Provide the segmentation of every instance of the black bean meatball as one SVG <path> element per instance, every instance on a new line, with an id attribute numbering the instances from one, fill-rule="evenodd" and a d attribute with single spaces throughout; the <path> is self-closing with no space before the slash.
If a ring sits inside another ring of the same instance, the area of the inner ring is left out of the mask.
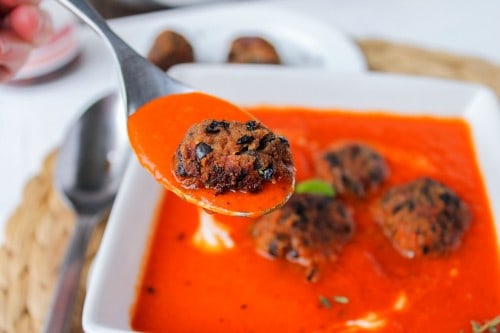
<path id="1" fill-rule="evenodd" d="M 318 174 L 322 178 L 330 182 L 335 188 L 339 195 L 351 195 L 357 197 L 364 197 L 369 193 L 377 189 L 383 181 L 387 179 L 388 175 L 388 168 L 384 160 L 380 154 L 367 145 L 356 143 L 350 143 L 330 148 L 321 153 L 317 163 Z"/>
<path id="2" fill-rule="evenodd" d="M 228 56 L 228 63 L 242 63 L 265 64 L 280 64 L 280 58 L 273 45 L 268 41 L 262 38 L 258 37 L 244 36 L 246 37 L 239 37 L 232 42 Z"/>
<path id="3" fill-rule="evenodd" d="M 430 178 L 421 178 L 409 183 L 393 187 L 384 194 L 376 210 L 376 220 L 381 226 L 385 235 L 402 255 L 410 258 L 423 256 L 431 254 L 442 254 L 458 246 L 462 236 L 469 225 L 470 219 L 470 213 L 467 205 L 450 189 L 444 185 Z"/>
<path id="4" fill-rule="evenodd" d="M 149 52 L 148 59 L 154 64 L 165 71 L 174 65 L 182 63 L 189 63 L 194 61 L 194 55 L 192 47 L 185 37 L 175 31 L 165 30 L 158 35 L 155 40 L 152 47 Z"/>
<path id="5" fill-rule="evenodd" d="M 308 280 L 314 280 L 314 276 L 316 264 L 335 259 L 345 243 L 350 239 L 354 231 L 354 224 L 350 213 L 340 200 L 317 194 L 294 194 L 291 198 L 283 207 L 265 215 L 254 223 L 253 234 L 258 252 L 272 258 L 282 258 L 292 262 L 300 264 L 308 268 L 307 273 Z"/>
<path id="6" fill-rule="evenodd" d="M 214 188 L 216 195 L 231 190 L 246 192 L 257 192 L 262 189 L 264 182 L 292 181 L 295 172 L 289 144 L 284 137 L 276 135 L 257 121 L 250 121 L 243 123 L 221 120 L 206 120 L 191 127 L 178 147 L 174 160 L 176 176 L 186 188 Z"/>

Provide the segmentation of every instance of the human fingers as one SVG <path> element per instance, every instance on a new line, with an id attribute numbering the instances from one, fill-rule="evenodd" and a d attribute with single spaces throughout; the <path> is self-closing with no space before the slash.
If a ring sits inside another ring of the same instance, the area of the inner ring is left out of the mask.
<path id="1" fill-rule="evenodd" d="M 32 45 L 11 32 L 1 31 L 0 34 L 0 82 L 4 82 L 11 78 L 26 61 L 33 46 Z"/>
<path id="2" fill-rule="evenodd" d="M 40 3 L 40 0 L 0 0 L 0 11 L 7 11 L 17 6 L 26 4 L 37 5 Z"/>
<path id="3" fill-rule="evenodd" d="M 32 5 L 20 5 L 12 10 L 5 20 L 4 25 L 25 40 L 37 45 L 42 44 L 48 41 L 52 34 L 52 22 L 48 13 L 36 6 Z"/>

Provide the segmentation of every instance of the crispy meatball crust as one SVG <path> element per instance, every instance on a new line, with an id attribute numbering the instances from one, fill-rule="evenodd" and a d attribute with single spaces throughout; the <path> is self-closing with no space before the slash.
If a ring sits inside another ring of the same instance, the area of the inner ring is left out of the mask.
<path id="1" fill-rule="evenodd" d="M 442 254 L 457 247 L 470 222 L 470 212 L 467 205 L 448 187 L 430 178 L 421 178 L 409 183 L 393 187 L 384 194 L 376 210 L 376 220 L 381 226 L 385 235 L 402 255 L 409 258 L 418 257 L 433 254 Z"/>
<path id="2" fill-rule="evenodd" d="M 389 173 L 388 168 L 382 156 L 372 148 L 364 144 L 356 143 L 348 143 L 338 146 L 334 146 L 329 148 L 322 152 L 317 160 L 317 168 L 319 176 L 332 184 L 340 195 L 348 195 L 358 197 L 364 197 L 369 193 L 376 190 L 387 178 Z"/>
<path id="3" fill-rule="evenodd" d="M 281 63 L 279 55 L 272 44 L 268 41 L 260 37 L 243 36 L 236 39 L 232 42 L 228 56 L 228 63 L 242 63 L 265 64 L 279 64 Z"/>
<path id="4" fill-rule="evenodd" d="M 192 47 L 185 37 L 175 31 L 165 30 L 160 33 L 156 38 L 151 49 L 149 50 L 148 59 L 154 64 L 165 71 L 174 65 L 182 63 L 187 63 L 194 62 L 194 53 Z"/>
<path id="5" fill-rule="evenodd" d="M 258 252 L 268 257 L 285 259 L 294 263 L 300 264 L 308 268 L 307 275 L 308 280 L 311 280 L 316 264 L 330 260 L 335 260 L 345 243 L 352 237 L 354 230 L 354 223 L 350 213 L 340 200 L 317 194 L 294 194 L 291 198 L 283 207 L 265 215 L 256 221 L 252 232 Z"/>
<path id="6" fill-rule="evenodd" d="M 221 120 L 206 120 L 191 127 L 178 147 L 174 158 L 175 174 L 186 188 L 213 188 L 216 194 L 221 194 L 230 190 L 246 192 L 257 192 L 262 189 L 264 182 L 274 182 L 284 180 L 292 180 L 295 171 L 289 144 L 285 138 L 275 134 L 257 121 L 250 121 L 243 123 Z"/>

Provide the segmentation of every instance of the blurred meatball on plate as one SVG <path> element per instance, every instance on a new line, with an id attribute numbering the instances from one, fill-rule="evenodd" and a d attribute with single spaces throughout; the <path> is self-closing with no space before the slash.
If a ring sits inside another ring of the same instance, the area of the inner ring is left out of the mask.
<path id="1" fill-rule="evenodd" d="M 280 58 L 274 46 L 267 40 L 261 37 L 249 36 L 241 36 L 232 41 L 227 61 L 230 63 L 264 64 L 281 64 Z"/>
<path id="2" fill-rule="evenodd" d="M 165 30 L 158 34 L 148 54 L 148 59 L 154 64 L 164 71 L 177 64 L 194 62 L 194 55 L 193 48 L 187 39 L 179 33 L 172 30 Z"/>

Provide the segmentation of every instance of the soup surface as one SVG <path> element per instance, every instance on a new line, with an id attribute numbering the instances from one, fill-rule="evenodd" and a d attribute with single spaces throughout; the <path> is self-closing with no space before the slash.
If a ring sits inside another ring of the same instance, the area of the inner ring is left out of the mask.
<path id="1" fill-rule="evenodd" d="M 221 246 L 204 246 L 196 236 L 199 220 L 208 216 L 197 207 L 181 200 L 171 193 L 165 192 L 159 205 L 141 275 L 138 280 L 136 301 L 131 308 L 131 327 L 137 331 L 180 332 L 359 332 L 367 331 L 406 332 L 471 332 L 470 320 L 482 322 L 500 314 L 500 261 L 495 227 L 473 150 L 468 125 L 460 119 L 389 115 L 382 113 L 353 113 L 331 110 L 327 112 L 294 108 L 283 109 L 259 107 L 249 110 L 271 129 L 286 136 L 290 141 L 297 170 L 297 181 L 315 177 L 313 159 L 314 153 L 336 142 L 352 141 L 367 143 L 383 155 L 391 173 L 382 188 L 365 199 L 343 199 L 353 212 L 356 229 L 352 240 L 346 244 L 338 259 L 326 267 L 317 283 L 306 282 L 302 267 L 283 260 L 271 260 L 256 253 L 250 230 L 253 219 L 214 215 L 210 216 L 225 232 Z M 392 246 L 372 217 L 372 209 L 385 189 L 424 176 L 429 176 L 448 186 L 469 205 L 472 216 L 471 224 L 457 250 L 443 256 L 428 256 L 412 259 L 402 257 Z"/>

